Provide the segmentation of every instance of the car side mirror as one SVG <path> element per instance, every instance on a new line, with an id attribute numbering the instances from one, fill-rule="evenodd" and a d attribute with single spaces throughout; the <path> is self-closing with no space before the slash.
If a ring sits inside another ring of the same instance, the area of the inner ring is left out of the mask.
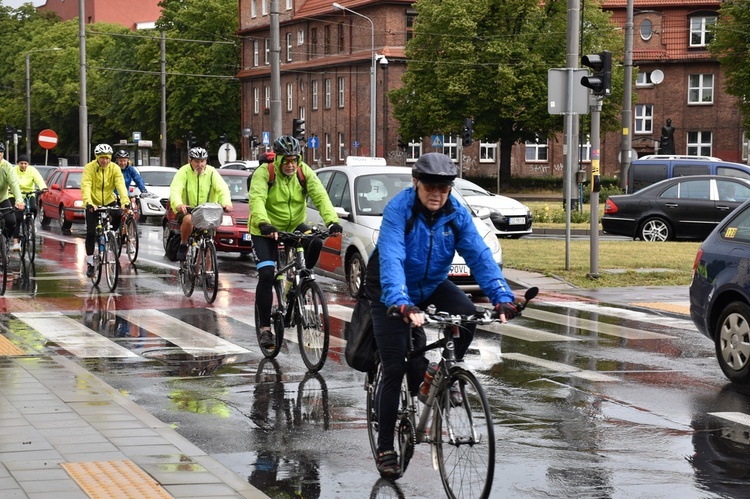
<path id="1" fill-rule="evenodd" d="M 349 221 L 352 221 L 352 216 L 351 212 L 345 210 L 344 208 L 340 207 L 334 207 L 334 210 L 339 218 L 340 219 L 345 219 Z"/>
<path id="2" fill-rule="evenodd" d="M 60 185 L 58 184 L 52 184 L 50 187 L 51 190 L 61 190 Z"/>

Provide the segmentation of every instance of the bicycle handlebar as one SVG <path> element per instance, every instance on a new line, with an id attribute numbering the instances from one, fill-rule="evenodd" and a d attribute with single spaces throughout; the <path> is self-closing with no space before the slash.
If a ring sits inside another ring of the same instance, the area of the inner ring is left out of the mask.
<path id="1" fill-rule="evenodd" d="M 276 231 L 280 239 L 287 239 L 285 240 L 293 239 L 300 240 L 316 238 L 325 238 L 329 236 L 329 231 L 316 226 L 309 230 L 305 232 L 297 231 L 292 232 L 280 231 Z"/>

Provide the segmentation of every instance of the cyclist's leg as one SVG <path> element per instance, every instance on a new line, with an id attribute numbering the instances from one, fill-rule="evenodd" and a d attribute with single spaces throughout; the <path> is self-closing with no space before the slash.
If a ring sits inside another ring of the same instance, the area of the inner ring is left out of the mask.
<path id="1" fill-rule="evenodd" d="M 15 231 L 16 225 L 16 217 L 15 210 L 10 210 L 3 213 L 3 217 L 5 222 L 5 228 L 2 234 L 7 238 L 5 239 L 12 237 Z M 9 207 L 13 206 L 11 199 L 6 199 L 0 203 L 0 207 Z"/>
<path id="2" fill-rule="evenodd" d="M 323 244 L 323 239 L 316 237 L 317 238 L 307 239 L 302 242 L 305 253 L 305 261 L 307 269 L 312 269 L 317 262 L 321 252 Z M 312 228 L 306 224 L 301 224 L 294 230 L 304 232 L 309 230 Z"/>
<path id="3" fill-rule="evenodd" d="M 21 236 L 21 228 L 24 217 L 24 211 L 16 209 L 14 212 L 15 223 L 16 223 L 13 233 L 14 242 L 18 242 Z"/>
<path id="4" fill-rule="evenodd" d="M 438 286 L 431 296 L 426 300 L 418 305 L 421 309 L 433 303 L 439 311 L 449 312 L 453 314 L 468 315 L 474 314 L 476 306 L 465 293 L 455 284 L 451 280 L 446 280 Z M 460 337 L 454 340 L 456 359 L 462 359 L 473 339 L 476 328 L 476 324 L 467 324 L 461 330 Z"/>
<path id="5" fill-rule="evenodd" d="M 115 233 L 117 233 L 122 221 L 123 213 L 121 209 L 119 210 L 113 210 L 110 212 L 110 216 L 112 228 Z M 120 206 L 115 202 L 109 205 L 111 207 L 115 207 Z"/>
<path id="6" fill-rule="evenodd" d="M 258 259 L 256 266 L 258 273 L 258 282 L 256 288 L 255 305 L 260 323 L 256 324 L 256 328 L 270 328 L 270 320 L 274 279 L 276 256 L 276 241 L 270 238 L 252 235 L 252 238 Z"/>
<path id="7" fill-rule="evenodd" d="M 96 232 L 96 228 L 98 221 L 98 215 L 95 211 L 91 211 L 85 210 L 85 220 L 86 230 L 85 245 L 86 255 L 93 255 L 95 240 Z"/>

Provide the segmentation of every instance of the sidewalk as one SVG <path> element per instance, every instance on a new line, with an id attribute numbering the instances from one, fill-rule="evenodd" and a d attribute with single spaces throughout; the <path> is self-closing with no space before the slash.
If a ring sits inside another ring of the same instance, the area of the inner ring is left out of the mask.
<path id="1" fill-rule="evenodd" d="M 158 420 L 86 370 L 62 356 L 44 357 L 12 356 L 12 345 L 0 335 L 0 497 L 48 498 L 129 497 L 138 498 L 187 497 L 264 498 L 265 495 L 171 429 L 169 425 Z"/>

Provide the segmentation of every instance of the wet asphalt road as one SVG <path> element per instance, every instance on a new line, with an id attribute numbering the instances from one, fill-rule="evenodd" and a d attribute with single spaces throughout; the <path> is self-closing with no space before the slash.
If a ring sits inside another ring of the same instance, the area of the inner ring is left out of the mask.
<path id="1" fill-rule="evenodd" d="M 346 366 L 336 346 L 319 376 L 307 374 L 294 342 L 289 340 L 276 361 L 264 360 L 257 348 L 252 318 L 256 272 L 251 261 L 234 254 L 220 256 L 220 292 L 214 305 L 207 306 L 199 289 L 190 299 L 183 296 L 176 279 L 176 265 L 163 259 L 160 228 L 151 224 L 142 228 L 142 245 L 137 267 L 125 263 L 116 296 L 97 292 L 84 276 L 82 230 L 74 225 L 74 236 L 62 236 L 56 228 L 43 232 L 32 279 L 27 273 L 16 275 L 5 295 L 3 325 L 10 333 L 41 352 L 65 354 L 119 390 L 271 497 L 369 497 L 383 486 L 374 467 L 366 435 L 362 376 Z M 611 306 L 590 298 L 543 292 L 523 317 L 495 332 L 479 332 L 466 361 L 478 375 L 491 399 L 498 449 L 493 497 L 745 497 L 748 484 L 750 397 L 728 384 L 720 373 L 709 340 L 699 335 L 688 318 Z M 444 497 L 438 471 L 432 470 L 428 447 L 422 445 L 405 475 L 395 486 L 385 485 L 390 497 Z M 53 312 L 71 323 L 70 333 L 32 327 L 34 319 Z M 352 307 L 342 283 L 320 278 L 331 305 Z M 332 335 L 342 337 L 343 320 L 333 318 Z M 15 255 L 10 268 L 21 270 Z M 90 338 L 91 333 L 104 341 L 100 344 Z"/>

